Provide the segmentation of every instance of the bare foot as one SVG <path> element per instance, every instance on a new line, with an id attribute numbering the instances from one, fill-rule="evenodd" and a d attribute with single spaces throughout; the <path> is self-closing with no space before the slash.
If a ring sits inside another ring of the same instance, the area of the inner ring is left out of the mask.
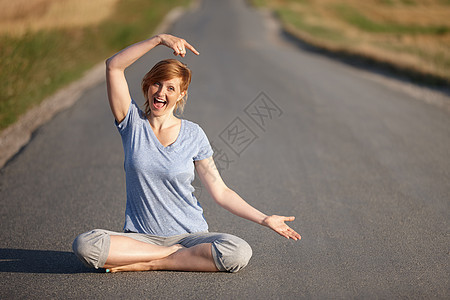
<path id="1" fill-rule="evenodd" d="M 137 263 L 129 265 L 122 266 L 116 267 L 111 268 L 107 269 L 108 274 L 109 273 L 126 272 L 130 272 L 149 271 L 150 269 L 150 264 L 149 262 L 145 262 L 143 263 Z"/>

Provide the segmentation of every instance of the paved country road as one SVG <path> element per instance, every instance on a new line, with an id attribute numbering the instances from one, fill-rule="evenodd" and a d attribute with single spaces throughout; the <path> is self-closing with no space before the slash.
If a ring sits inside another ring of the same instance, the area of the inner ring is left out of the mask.
<path id="1" fill-rule="evenodd" d="M 303 237 L 299 243 L 287 240 L 260 226 L 234 216 L 217 206 L 201 187 L 196 192 L 202 204 L 211 231 L 229 232 L 247 240 L 253 248 L 253 257 L 248 267 L 237 274 L 213 273 L 155 272 L 107 274 L 84 268 L 71 252 L 71 243 L 77 234 L 95 228 L 121 230 L 124 218 L 125 192 L 121 141 L 107 103 L 104 83 L 88 90 L 73 107 L 61 113 L 35 133 L 30 143 L 0 171 L 1 216 L 0 265 L 1 298 L 75 298 L 94 299 L 139 298 L 236 299 L 423 298 L 450 298 L 449 286 L 450 113 L 372 78 L 367 73 L 269 37 L 263 16 L 240 1 L 204 0 L 198 9 L 183 16 L 174 26 L 172 32 L 187 39 L 201 52 L 199 57 L 191 55 L 183 59 L 195 72 L 184 118 L 200 123 L 215 147 L 215 157 L 226 182 L 254 206 L 265 212 L 297 216 L 292 225 Z M 148 68 L 161 59 L 171 56 L 171 51 L 159 47 L 128 70 L 131 92 L 136 101 L 143 101 L 139 88 L 140 80 Z"/>

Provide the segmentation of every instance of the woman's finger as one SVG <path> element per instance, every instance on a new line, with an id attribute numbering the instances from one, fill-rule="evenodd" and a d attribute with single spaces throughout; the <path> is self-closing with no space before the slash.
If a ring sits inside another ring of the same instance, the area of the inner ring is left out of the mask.
<path id="1" fill-rule="evenodd" d="M 174 50 L 173 54 L 176 56 L 180 55 L 180 56 L 184 57 L 186 53 L 184 49 L 180 47 L 174 47 L 173 50 Z"/>
<path id="2" fill-rule="evenodd" d="M 282 231 L 278 231 L 278 235 L 279 234 L 284 237 L 288 239 L 289 239 L 289 237 L 286 233 Z"/>
<path id="3" fill-rule="evenodd" d="M 301 238 L 301 237 L 296 231 L 289 227 L 288 226 L 286 230 L 285 231 L 285 232 L 288 236 L 288 237 L 293 239 L 296 240 L 300 240 Z"/>
<path id="4" fill-rule="evenodd" d="M 175 56 L 180 55 L 181 57 L 185 57 L 186 53 L 187 53 L 186 48 L 192 51 L 194 54 L 199 55 L 199 52 L 192 46 L 186 42 L 184 40 L 184 44 L 180 44 L 173 47 L 174 53 Z"/>
<path id="5" fill-rule="evenodd" d="M 187 42 L 185 42 L 185 47 L 187 48 L 194 53 L 194 54 L 199 55 L 199 52 L 191 45 Z"/>
<path id="6" fill-rule="evenodd" d="M 277 230 L 277 231 L 280 235 L 287 238 L 287 239 L 300 240 L 301 238 L 301 236 L 299 234 L 289 227 L 288 227 Z"/>
<path id="7" fill-rule="evenodd" d="M 176 49 L 178 54 L 183 57 L 185 56 L 186 52 L 185 48 L 183 47 L 185 46 L 178 45 Z"/>
<path id="8" fill-rule="evenodd" d="M 300 240 L 301 238 L 300 234 L 299 234 L 295 231 L 294 230 L 290 229 L 289 233 L 291 238 L 295 240 Z"/>

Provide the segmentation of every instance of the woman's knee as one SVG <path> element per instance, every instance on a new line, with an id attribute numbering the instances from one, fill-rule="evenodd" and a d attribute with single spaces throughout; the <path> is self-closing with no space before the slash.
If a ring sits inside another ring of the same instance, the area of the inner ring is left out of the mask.
<path id="1" fill-rule="evenodd" d="M 252 250 L 250 246 L 247 242 L 240 238 L 231 235 L 227 235 L 227 237 L 223 239 L 218 240 L 212 244 L 215 251 L 215 258 L 219 265 L 219 269 L 223 271 L 236 272 L 247 266 L 248 263 L 252 255 Z"/>
<path id="2" fill-rule="evenodd" d="M 81 234 L 75 238 L 72 247 L 74 253 L 86 266 L 91 267 L 98 268 L 103 266 L 106 261 L 109 250 L 110 240 L 110 236 L 105 230 L 96 229 L 91 231 Z"/>

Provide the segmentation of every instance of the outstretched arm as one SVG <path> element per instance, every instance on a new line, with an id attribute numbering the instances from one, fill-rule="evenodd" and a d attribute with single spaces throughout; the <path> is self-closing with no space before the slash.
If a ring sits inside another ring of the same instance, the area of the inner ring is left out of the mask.
<path id="1" fill-rule="evenodd" d="M 109 103 L 113 114 L 116 120 L 120 122 L 124 119 L 127 113 L 131 100 L 126 79 L 124 73 L 125 69 L 131 65 L 141 57 L 158 45 L 164 45 L 172 49 L 175 56 L 179 55 L 183 58 L 186 54 L 186 49 L 190 50 L 197 55 L 199 54 L 197 50 L 183 39 L 165 34 L 160 34 L 146 40 L 139 42 L 128 47 L 117 53 L 110 58 L 106 60 L 106 77 Z"/>
<path id="2" fill-rule="evenodd" d="M 287 221 L 293 221 L 296 217 L 287 217 L 275 215 L 268 216 L 250 205 L 235 192 L 226 186 L 221 177 L 215 165 L 213 158 L 211 157 L 206 159 L 195 162 L 196 170 L 203 184 L 216 202 L 221 206 L 236 215 L 270 228 L 279 234 L 289 239 L 297 240 L 302 239 L 300 235 L 286 224 L 284 223 Z"/>

